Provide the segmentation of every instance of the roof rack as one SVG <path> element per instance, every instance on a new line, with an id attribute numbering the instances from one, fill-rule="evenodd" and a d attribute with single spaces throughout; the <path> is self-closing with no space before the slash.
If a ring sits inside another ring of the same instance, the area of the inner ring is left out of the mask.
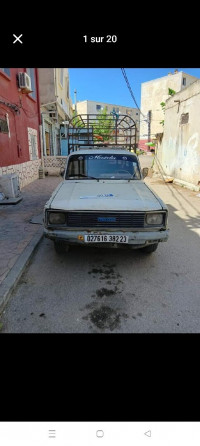
<path id="1" fill-rule="evenodd" d="M 128 115 L 112 115 L 90 114 L 77 114 L 69 122 L 67 135 L 68 139 L 68 152 L 69 152 L 83 148 L 94 149 L 106 147 L 107 148 L 118 148 L 136 152 L 136 138 L 137 130 L 135 121 Z"/>

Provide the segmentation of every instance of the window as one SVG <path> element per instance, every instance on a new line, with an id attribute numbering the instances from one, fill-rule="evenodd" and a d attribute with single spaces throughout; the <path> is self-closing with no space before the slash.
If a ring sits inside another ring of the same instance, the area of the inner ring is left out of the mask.
<path id="1" fill-rule="evenodd" d="M 37 158 L 36 146 L 36 142 L 37 138 L 36 135 L 31 135 L 31 139 L 32 153 L 32 160 L 38 159 Z"/>
<path id="2" fill-rule="evenodd" d="M 10 76 L 10 68 L 0 68 L 0 70 L 1 70 L 6 74 L 9 76 Z"/>
<path id="3" fill-rule="evenodd" d="M 71 179 L 73 180 L 76 176 L 80 179 L 88 179 L 92 177 L 98 179 L 131 179 L 136 180 L 141 179 L 138 165 L 136 157 L 132 155 L 122 155 L 114 154 L 105 153 L 107 154 L 79 155 L 74 155 L 70 157 L 66 175 L 66 179 Z"/>
<path id="4" fill-rule="evenodd" d="M 101 105 L 96 105 L 96 110 L 101 110 Z"/>
<path id="5" fill-rule="evenodd" d="M 189 119 L 189 113 L 185 113 L 181 115 L 181 119 L 180 123 L 181 125 L 184 124 L 188 123 Z"/>
<path id="6" fill-rule="evenodd" d="M 27 68 L 26 71 L 29 76 L 31 79 L 31 86 L 32 92 L 28 94 L 36 100 L 36 95 L 35 78 L 35 68 Z"/>
<path id="7" fill-rule="evenodd" d="M 8 123 L 6 119 L 4 119 L 0 118 L 0 132 L 3 133 L 9 133 Z"/>
<path id="8" fill-rule="evenodd" d="M 30 128 L 28 128 L 28 140 L 29 148 L 30 160 L 36 160 L 38 157 L 38 153 L 37 136 L 37 130 Z"/>
<path id="9" fill-rule="evenodd" d="M 62 86 L 63 87 L 64 72 L 64 69 L 62 68 L 60 68 L 60 83 Z"/>
<path id="10" fill-rule="evenodd" d="M 138 112 L 136 112 L 136 115 L 138 115 Z"/>
<path id="11" fill-rule="evenodd" d="M 183 77 L 183 81 L 182 82 L 185 87 L 186 85 L 186 79 L 187 78 Z"/>

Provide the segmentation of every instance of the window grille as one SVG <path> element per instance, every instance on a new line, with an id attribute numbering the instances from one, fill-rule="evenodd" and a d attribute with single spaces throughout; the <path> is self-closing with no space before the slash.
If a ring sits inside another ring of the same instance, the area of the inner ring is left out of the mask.
<path id="1" fill-rule="evenodd" d="M 36 142 L 37 136 L 32 134 L 31 135 L 31 140 L 32 156 L 32 160 L 33 160 L 37 159 L 37 155 Z"/>

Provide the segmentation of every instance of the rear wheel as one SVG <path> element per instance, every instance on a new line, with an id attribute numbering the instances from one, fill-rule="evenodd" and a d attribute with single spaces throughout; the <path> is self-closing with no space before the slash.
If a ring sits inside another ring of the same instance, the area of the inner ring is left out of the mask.
<path id="1" fill-rule="evenodd" d="M 69 250 L 69 244 L 68 246 L 65 242 L 58 240 L 60 241 L 56 240 L 54 242 L 54 247 L 56 252 L 59 254 L 66 252 Z"/>
<path id="2" fill-rule="evenodd" d="M 158 243 L 153 243 L 155 244 L 152 244 L 146 247 L 142 248 L 142 251 L 145 253 L 154 253 L 152 252 L 156 251 L 157 247 L 158 247 Z"/>

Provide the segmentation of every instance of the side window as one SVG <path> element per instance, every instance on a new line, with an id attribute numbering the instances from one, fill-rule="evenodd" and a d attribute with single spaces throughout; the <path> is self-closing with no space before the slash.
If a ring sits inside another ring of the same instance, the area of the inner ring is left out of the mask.
<path id="1" fill-rule="evenodd" d="M 33 68 L 27 68 L 26 71 L 27 73 L 31 79 L 31 85 L 32 93 L 29 93 L 29 94 L 32 98 L 36 99 L 36 95 L 35 80 L 35 69 Z"/>
<path id="2" fill-rule="evenodd" d="M 10 76 L 10 68 L 0 68 L 0 70 L 1 70 L 6 74 L 9 76 Z"/>

